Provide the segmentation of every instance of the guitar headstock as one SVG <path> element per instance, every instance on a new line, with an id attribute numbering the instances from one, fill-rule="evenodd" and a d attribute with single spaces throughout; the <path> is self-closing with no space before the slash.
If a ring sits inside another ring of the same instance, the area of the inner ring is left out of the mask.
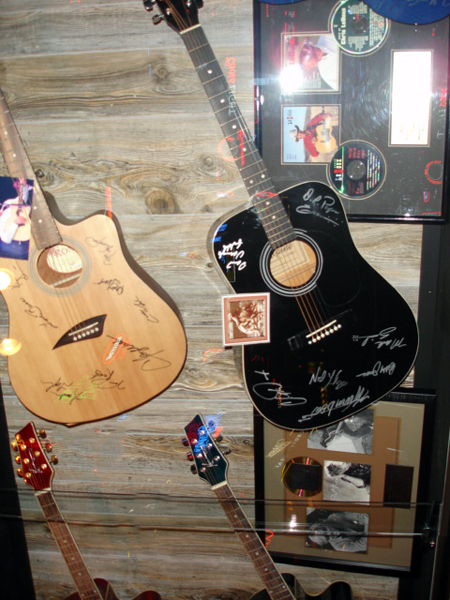
<path id="1" fill-rule="evenodd" d="M 46 454 L 52 451 L 52 447 L 49 442 L 41 443 L 40 439 L 45 439 L 46 435 L 44 430 L 37 431 L 33 422 L 30 422 L 21 430 L 15 435 L 15 439 L 11 444 L 14 451 L 18 452 L 15 458 L 16 463 L 22 466 L 18 470 L 18 475 L 24 478 L 24 481 L 36 491 L 40 491 L 50 488 L 52 479 L 54 474 L 54 470 L 52 464 L 57 464 L 57 457 L 53 456 L 49 462 Z"/>
<path id="2" fill-rule="evenodd" d="M 198 9 L 202 8 L 203 4 L 203 0 L 143 0 L 144 6 L 148 12 L 152 11 L 155 5 L 159 8 L 160 13 L 153 16 L 153 21 L 156 25 L 164 19 L 170 27 L 179 33 L 191 27 L 199 24 L 198 17 Z"/>
<path id="3" fill-rule="evenodd" d="M 228 462 L 219 450 L 215 442 L 214 437 L 216 430 L 216 425 L 213 420 L 206 422 L 199 413 L 185 428 L 186 436 L 186 442 L 182 442 L 190 447 L 191 452 L 187 457 L 195 462 L 196 471 L 201 479 L 203 479 L 213 486 L 226 481 L 226 474 L 228 466 Z"/>

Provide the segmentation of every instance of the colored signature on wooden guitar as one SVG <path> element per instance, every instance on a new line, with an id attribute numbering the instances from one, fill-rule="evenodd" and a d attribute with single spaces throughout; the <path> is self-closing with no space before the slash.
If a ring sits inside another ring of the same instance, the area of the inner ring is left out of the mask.
<path id="1" fill-rule="evenodd" d="M 111 339 L 114 345 L 116 351 L 121 348 L 133 355 L 132 362 L 140 362 L 141 370 L 145 372 L 159 370 L 170 367 L 172 363 L 168 360 L 158 355 L 166 351 L 163 349 L 152 352 L 151 353 L 149 348 L 145 346 L 143 347 L 139 347 L 126 340 L 124 336 L 114 336 L 108 335 L 107 337 Z"/>
<path id="2" fill-rule="evenodd" d="M 49 381 L 41 382 L 46 386 L 45 391 L 57 397 L 57 399 L 70 405 L 77 401 L 87 401 L 85 400 L 95 401 L 99 391 L 110 390 L 116 389 L 122 391 L 126 389 L 123 380 L 118 380 L 114 378 L 114 371 L 108 369 L 106 372 L 96 369 L 92 375 L 88 376 L 82 376 L 79 380 L 68 383 L 64 381 L 59 377 L 55 382 Z"/>

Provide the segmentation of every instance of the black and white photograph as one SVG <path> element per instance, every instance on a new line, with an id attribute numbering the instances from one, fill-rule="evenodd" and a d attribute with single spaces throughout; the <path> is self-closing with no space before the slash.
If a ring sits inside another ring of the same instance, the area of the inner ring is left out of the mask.
<path id="1" fill-rule="evenodd" d="M 365 513 L 353 512 L 343 512 L 319 509 L 307 508 L 307 530 L 306 547 L 314 548 L 335 550 L 345 552 L 363 553 L 367 552 L 368 540 L 368 535 L 369 515 Z"/>
<path id="2" fill-rule="evenodd" d="M 370 497 L 371 465 L 365 464 L 325 460 L 324 465 L 323 494 L 324 500 L 360 502 L 370 502 Z"/>
<path id="3" fill-rule="evenodd" d="M 373 408 L 368 408 L 344 420 L 327 427 L 312 430 L 308 435 L 308 448 L 313 449 L 322 449 L 330 451 L 342 452 L 346 452 L 371 455 L 373 451 L 373 438 L 374 412 Z"/>

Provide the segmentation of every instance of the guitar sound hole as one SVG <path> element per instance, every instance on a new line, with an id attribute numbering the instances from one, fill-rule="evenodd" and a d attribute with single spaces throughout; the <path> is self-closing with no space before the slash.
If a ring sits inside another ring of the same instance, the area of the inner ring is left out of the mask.
<path id="1" fill-rule="evenodd" d="M 71 247 L 65 244 L 59 244 L 43 251 L 39 256 L 37 260 L 37 270 L 42 280 L 48 285 L 56 289 L 65 289 L 79 282 L 83 269 L 83 262 L 78 252 Z"/>
<path id="2" fill-rule="evenodd" d="M 300 288 L 310 281 L 316 272 L 317 264 L 317 257 L 315 252 L 309 244 L 297 239 L 275 250 L 270 259 L 270 271 L 273 278 L 282 286 L 293 288 Z"/>

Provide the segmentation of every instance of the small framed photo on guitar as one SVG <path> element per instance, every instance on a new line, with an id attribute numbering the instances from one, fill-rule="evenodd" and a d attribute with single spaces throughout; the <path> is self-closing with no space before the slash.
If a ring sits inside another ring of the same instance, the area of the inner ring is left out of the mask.
<path id="1" fill-rule="evenodd" d="M 224 346 L 239 345 L 247 343 L 266 343 L 270 341 L 270 325 L 269 321 L 270 311 L 270 296 L 267 292 L 260 294 L 246 294 L 230 295 L 224 296 L 222 300 L 223 332 L 223 340 Z"/>

